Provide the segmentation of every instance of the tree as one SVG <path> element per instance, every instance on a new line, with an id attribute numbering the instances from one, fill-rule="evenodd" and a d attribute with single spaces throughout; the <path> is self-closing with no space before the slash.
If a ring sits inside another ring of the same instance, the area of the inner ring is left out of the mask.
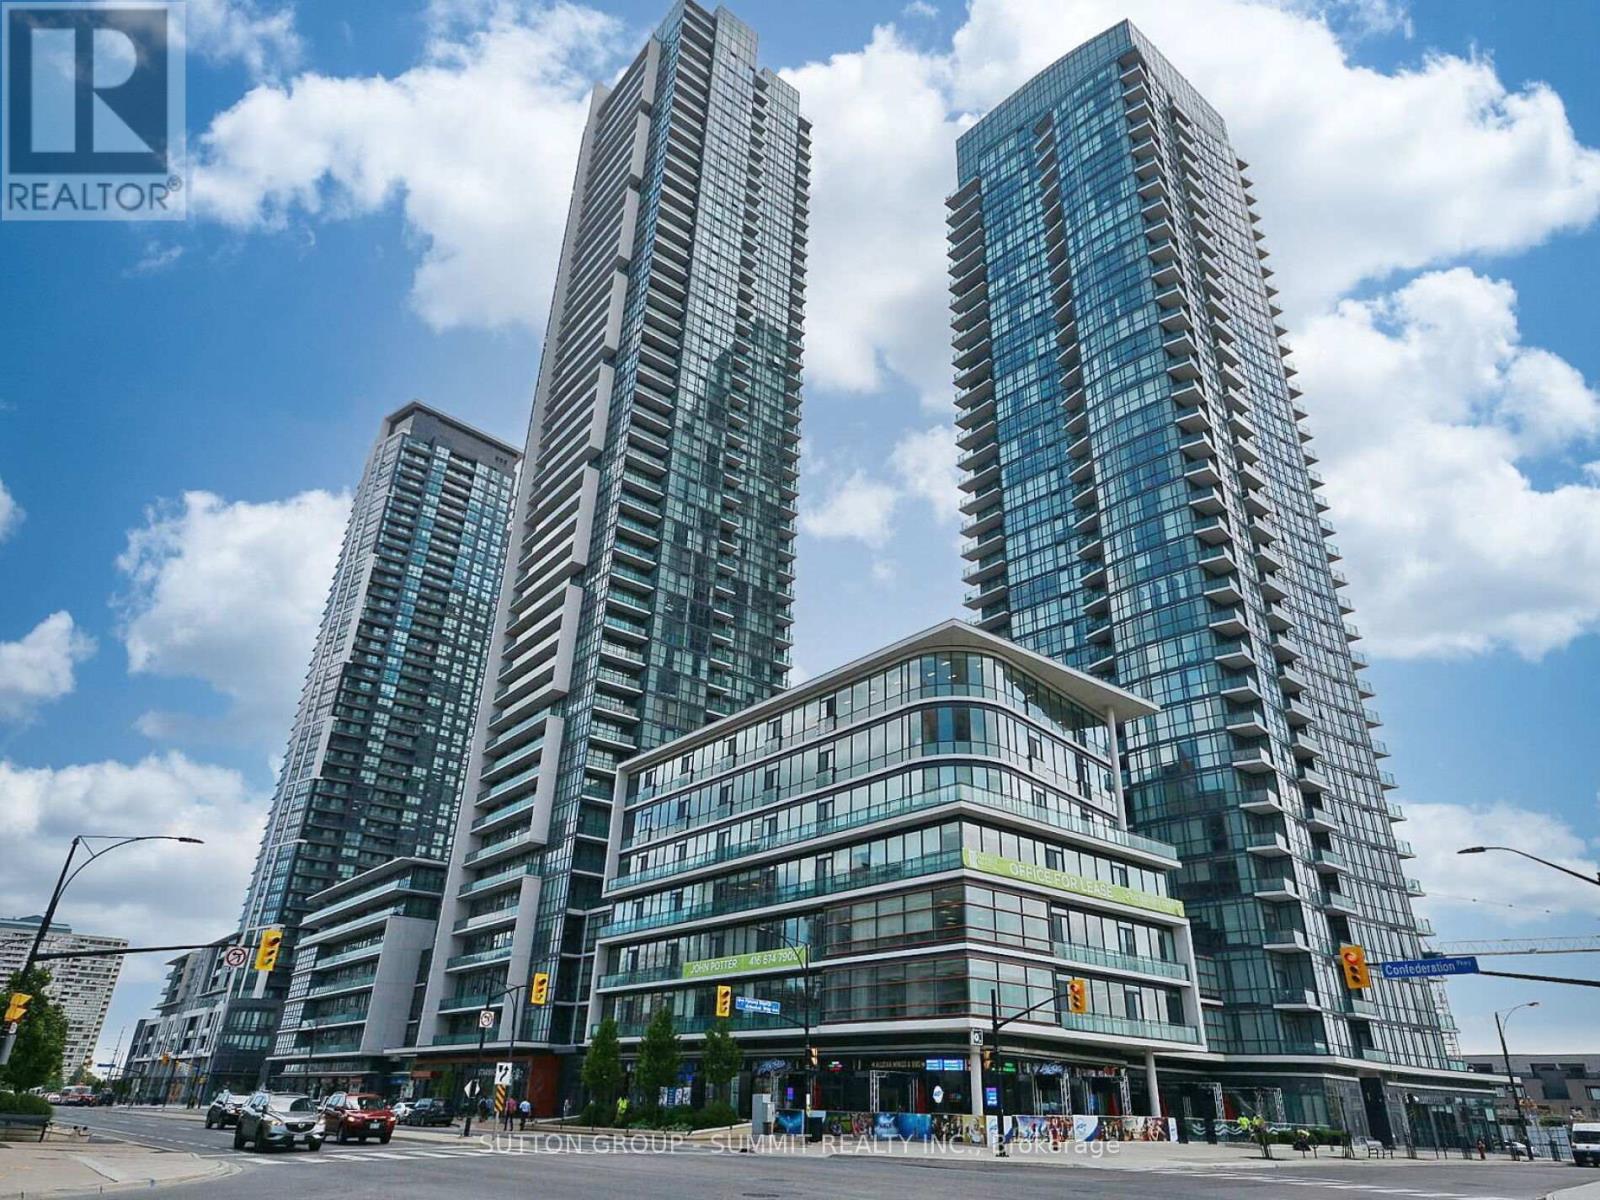
<path id="1" fill-rule="evenodd" d="M 582 1081 L 594 1099 L 606 1104 L 612 1103 L 622 1077 L 622 1067 L 616 1020 L 608 1016 L 601 1021 L 591 1041 L 582 1066 Z"/>
<path id="2" fill-rule="evenodd" d="M 647 1107 L 657 1107 L 660 1089 L 675 1086 L 682 1056 L 680 1040 L 674 1029 L 673 1016 L 670 1007 L 663 1005 L 657 1009 L 647 1026 L 640 1045 L 637 1072 L 639 1083 L 645 1094 L 644 1101 Z"/>
<path id="3" fill-rule="evenodd" d="M 13 974 L 6 989 L 7 996 L 16 991 L 31 994 L 26 1017 L 21 1024 L 10 1062 L 2 1071 L 12 1089 L 19 1092 L 57 1082 L 61 1074 L 68 1029 L 67 1019 L 62 1008 L 49 999 L 50 971 L 36 965 L 28 971 Z"/>
<path id="4" fill-rule="evenodd" d="M 701 1066 L 708 1082 L 715 1086 L 717 1099 L 727 1101 L 727 1085 L 743 1065 L 743 1055 L 730 1030 L 730 1022 L 725 1018 L 720 1020 L 706 1032 L 701 1059 Z"/>

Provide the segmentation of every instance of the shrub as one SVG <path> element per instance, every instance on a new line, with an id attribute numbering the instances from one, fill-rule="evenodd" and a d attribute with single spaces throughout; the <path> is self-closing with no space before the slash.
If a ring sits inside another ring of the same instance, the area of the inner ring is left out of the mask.
<path id="1" fill-rule="evenodd" d="M 581 1111 L 579 1119 L 582 1124 L 591 1126 L 612 1127 L 616 1124 L 616 1107 L 614 1102 L 591 1100 Z"/>
<path id="2" fill-rule="evenodd" d="M 53 1106 L 42 1097 L 24 1093 L 0 1092 L 0 1113 L 49 1117 L 53 1115 Z"/>

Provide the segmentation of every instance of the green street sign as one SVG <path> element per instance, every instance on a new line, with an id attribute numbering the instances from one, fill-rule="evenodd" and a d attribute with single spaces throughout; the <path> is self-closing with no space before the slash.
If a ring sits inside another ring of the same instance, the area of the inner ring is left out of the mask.
<path id="1" fill-rule="evenodd" d="M 761 970 L 788 967 L 801 967 L 805 965 L 805 955 L 801 949 L 790 947 L 687 962 L 681 966 L 681 979 L 725 978 Z"/>
<path id="2" fill-rule="evenodd" d="M 963 867 L 986 874 L 1044 886 L 1057 891 L 1102 899 L 1169 915 L 1182 916 L 1185 910 L 1181 901 L 1070 873 L 1006 858 L 987 852 L 964 848 L 962 852 Z"/>

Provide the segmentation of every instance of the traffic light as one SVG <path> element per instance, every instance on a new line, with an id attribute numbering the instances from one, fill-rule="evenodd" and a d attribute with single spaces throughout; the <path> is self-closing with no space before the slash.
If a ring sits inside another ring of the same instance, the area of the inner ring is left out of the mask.
<path id="1" fill-rule="evenodd" d="M 982 1066 L 984 1071 L 988 1071 L 992 1069 L 994 1060 L 992 1048 L 986 1045 L 982 1050 Z"/>
<path id="2" fill-rule="evenodd" d="M 730 1017 L 732 1010 L 732 986 L 718 985 L 716 992 L 716 1002 L 715 1013 L 718 1018 Z"/>
<path id="3" fill-rule="evenodd" d="M 817 1068 L 819 1060 L 819 1052 L 814 1046 L 808 1050 L 809 1056 L 809 1065 L 813 1070 Z"/>
<path id="4" fill-rule="evenodd" d="M 549 987 L 549 974 L 545 972 L 538 972 L 533 975 L 530 991 L 529 1003 L 534 1006 L 544 1006 L 548 1003 Z"/>
<path id="5" fill-rule="evenodd" d="M 1069 1013 L 1082 1014 L 1089 1012 L 1089 1001 L 1086 979 L 1073 977 L 1069 980 L 1067 993 Z"/>
<path id="6" fill-rule="evenodd" d="M 15 992 L 10 995 L 4 1019 L 7 1023 L 20 1022 L 25 1018 L 27 1007 L 32 998 L 31 994 L 19 992 Z"/>
<path id="7" fill-rule="evenodd" d="M 1372 982 L 1363 946 L 1351 944 L 1342 946 L 1339 955 L 1347 987 L 1352 990 L 1368 988 Z"/>
<path id="8" fill-rule="evenodd" d="M 283 931 L 277 928 L 269 928 L 262 931 L 256 952 L 253 969 L 269 972 L 274 969 L 278 958 L 279 949 L 284 936 Z"/>

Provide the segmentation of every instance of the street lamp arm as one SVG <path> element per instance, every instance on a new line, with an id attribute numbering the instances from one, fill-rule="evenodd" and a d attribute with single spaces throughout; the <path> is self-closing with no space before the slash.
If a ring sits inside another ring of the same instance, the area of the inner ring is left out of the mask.
<path id="1" fill-rule="evenodd" d="M 1457 854 L 1472 854 L 1495 850 L 1511 853 L 1558 871 L 1594 886 L 1600 886 L 1600 875 L 1589 875 L 1522 850 L 1513 847 L 1493 845 L 1468 847 L 1458 850 Z"/>

